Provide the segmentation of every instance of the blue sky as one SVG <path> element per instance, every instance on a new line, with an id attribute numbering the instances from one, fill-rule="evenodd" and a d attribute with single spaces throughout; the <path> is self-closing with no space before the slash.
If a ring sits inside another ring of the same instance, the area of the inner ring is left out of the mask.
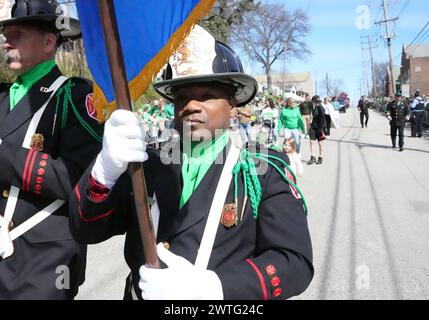
<path id="1" fill-rule="evenodd" d="M 363 76 L 361 41 L 361 36 L 371 35 L 378 46 L 373 52 L 375 62 L 388 62 L 388 51 L 384 40 L 380 38 L 385 32 L 385 28 L 374 25 L 375 21 L 383 20 L 382 0 L 270 0 L 269 2 L 283 3 L 288 10 L 303 9 L 308 13 L 310 19 L 311 31 L 307 38 L 307 43 L 313 54 L 305 62 L 292 58 L 287 61 L 287 71 L 294 72 L 311 71 L 313 75 L 318 81 L 322 81 L 326 73 L 329 73 L 329 77 L 342 79 L 345 83 L 345 90 L 351 95 L 354 101 L 360 94 L 360 86 L 359 81 Z M 399 20 L 392 24 L 393 32 L 398 35 L 393 40 L 393 58 L 401 53 L 402 45 L 410 43 L 429 20 L 429 0 L 388 0 L 389 17 L 395 17 L 400 13 Z M 369 6 L 370 29 L 359 29 L 354 25 L 359 15 L 356 11 L 359 6 Z M 283 72 L 283 60 L 273 66 L 275 71 Z M 395 65 L 400 65 L 400 59 L 395 59 Z M 370 71 L 368 62 L 367 72 L 370 81 Z M 369 54 L 366 50 L 365 55 L 367 60 L 369 60 Z M 253 71 L 263 72 L 254 67 Z M 322 95 L 326 93 L 322 91 L 318 92 Z M 429 42 L 429 36 L 425 42 Z"/>

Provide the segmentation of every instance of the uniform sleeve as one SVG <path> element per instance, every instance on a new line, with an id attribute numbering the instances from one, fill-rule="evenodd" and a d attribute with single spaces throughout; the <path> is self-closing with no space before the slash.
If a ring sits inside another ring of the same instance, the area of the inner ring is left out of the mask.
<path id="1" fill-rule="evenodd" d="M 386 117 L 392 116 L 391 115 L 391 104 L 389 103 L 386 108 L 386 112 L 385 110 Z"/>
<path id="2" fill-rule="evenodd" d="M 261 300 L 274 299 L 283 300 L 302 293 L 311 282 L 314 272 L 312 261 L 312 249 L 306 216 L 303 209 L 302 201 L 297 198 L 297 192 L 285 182 L 277 171 L 270 167 L 270 171 L 265 178 L 263 185 L 263 197 L 259 209 L 259 215 L 257 223 L 257 237 L 254 255 L 239 264 L 224 266 L 215 270 L 221 280 L 224 293 L 224 298 L 230 300 L 242 299 L 244 291 L 246 297 L 252 300 Z"/>
<path id="3" fill-rule="evenodd" d="M 15 186 L 25 191 L 50 199 L 56 199 L 67 200 L 69 196 L 80 177 L 99 151 L 101 147 L 101 142 L 95 139 L 83 126 L 78 120 L 75 114 L 70 109 L 68 119 L 60 133 L 56 133 L 58 139 L 55 143 L 57 149 L 55 158 L 51 155 L 42 151 L 39 152 L 33 149 L 28 150 L 19 145 L 11 144 L 5 140 L 0 146 L 0 182 Z M 74 109 L 93 131 L 102 136 L 103 126 L 88 115 L 85 104 L 91 86 L 81 84 L 74 87 L 72 93 Z"/>
<path id="4" fill-rule="evenodd" d="M 71 231 L 75 239 L 83 243 L 90 244 L 100 243 L 116 235 L 124 234 L 131 223 L 131 216 L 136 214 L 132 189 L 132 184 L 128 173 L 124 173 L 113 187 L 110 192 L 105 192 L 105 188 L 101 186 L 95 186 L 91 181 L 91 173 L 93 165 L 92 163 L 81 178 L 71 194 L 69 200 L 69 218 Z M 148 196 L 153 195 L 151 168 L 151 156 L 143 165 L 145 170 L 145 176 Z M 94 198 L 94 190 L 99 195 Z"/>
<path id="5" fill-rule="evenodd" d="M 120 178 L 112 190 L 98 200 L 95 200 L 90 193 L 90 184 L 92 165 L 80 179 L 70 196 L 69 203 L 69 216 L 71 231 L 75 239 L 83 243 L 92 244 L 99 243 L 108 239 L 113 236 L 125 233 L 127 214 L 130 210 L 130 206 L 132 199 L 131 189 L 128 176 L 125 174 Z"/>

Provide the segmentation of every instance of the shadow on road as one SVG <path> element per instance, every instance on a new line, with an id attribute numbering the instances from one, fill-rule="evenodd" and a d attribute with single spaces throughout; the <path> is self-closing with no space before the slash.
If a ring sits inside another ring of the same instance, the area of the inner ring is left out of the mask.
<path id="1" fill-rule="evenodd" d="M 329 141 L 334 141 L 334 142 L 351 144 L 355 145 L 359 148 L 361 149 L 364 148 L 371 148 L 388 149 L 392 149 L 392 147 L 387 145 L 372 144 L 368 143 L 363 143 L 352 141 L 343 140 L 329 139 Z M 407 151 L 412 151 L 425 153 L 429 153 L 429 151 L 425 150 L 411 148 L 407 148 L 405 145 L 404 149 Z"/>

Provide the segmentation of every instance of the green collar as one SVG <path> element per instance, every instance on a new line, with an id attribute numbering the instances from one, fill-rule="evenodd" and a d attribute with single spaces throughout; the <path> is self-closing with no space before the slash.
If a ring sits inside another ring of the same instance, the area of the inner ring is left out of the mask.
<path id="1" fill-rule="evenodd" d="M 198 186 L 216 159 L 219 154 L 226 146 L 229 140 L 229 132 L 225 132 L 219 137 L 204 145 L 199 145 L 202 143 L 192 144 L 191 146 L 190 154 L 184 150 L 182 157 L 182 171 L 183 187 L 180 202 L 180 209 L 184 206 Z"/>
<path id="2" fill-rule="evenodd" d="M 18 103 L 29 91 L 33 85 L 49 73 L 56 65 L 55 60 L 48 60 L 37 65 L 30 70 L 23 74 L 19 76 L 10 89 L 10 110 L 12 110 Z"/>

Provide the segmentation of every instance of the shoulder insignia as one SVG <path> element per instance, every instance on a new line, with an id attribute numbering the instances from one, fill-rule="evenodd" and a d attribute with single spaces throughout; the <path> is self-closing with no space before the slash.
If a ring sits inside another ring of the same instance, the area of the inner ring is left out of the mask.
<path id="1" fill-rule="evenodd" d="M 93 93 L 91 93 L 86 96 L 85 104 L 88 115 L 95 120 L 97 120 L 97 111 L 94 104 Z"/>

